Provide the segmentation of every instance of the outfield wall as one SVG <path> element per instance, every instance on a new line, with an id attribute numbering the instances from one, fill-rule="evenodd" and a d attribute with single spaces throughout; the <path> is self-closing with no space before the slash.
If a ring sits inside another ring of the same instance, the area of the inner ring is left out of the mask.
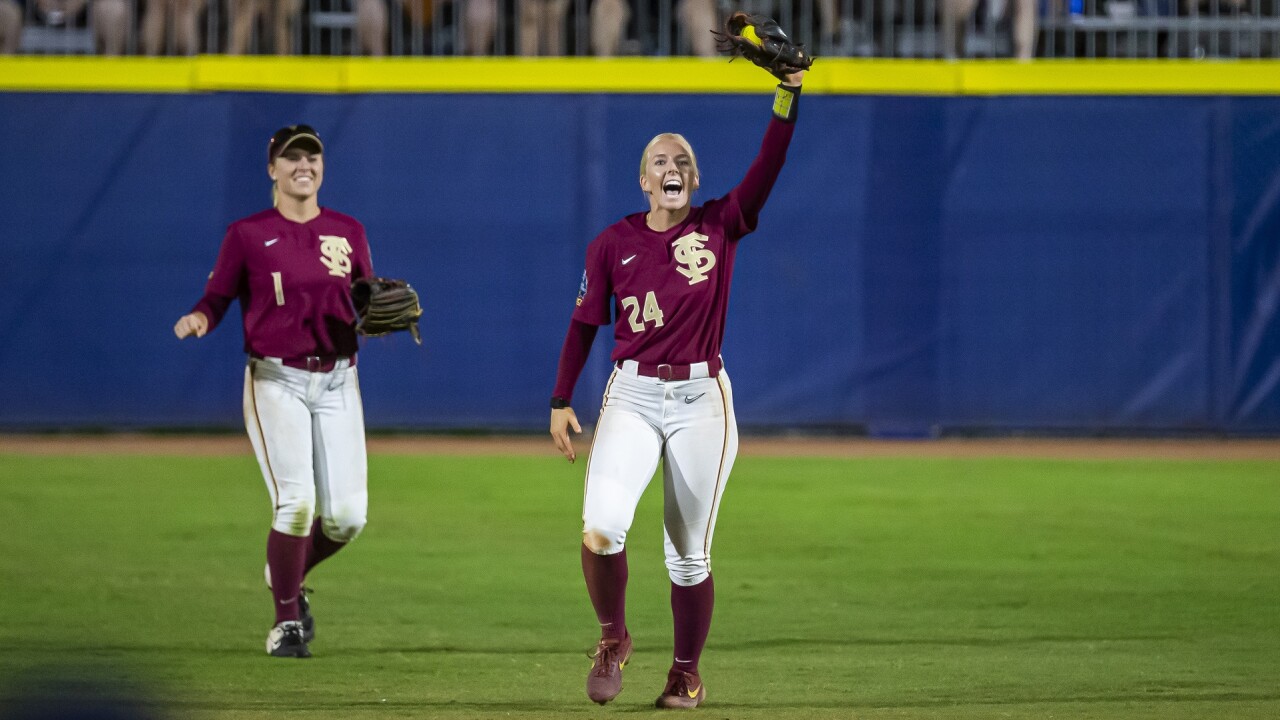
<path id="1" fill-rule="evenodd" d="M 815 72 L 788 163 L 756 232 L 739 255 L 724 353 L 743 426 L 852 427 L 890 434 L 954 428 L 997 430 L 1280 433 L 1280 97 L 1265 88 L 1225 94 L 1090 92 L 1046 81 L 1003 94 L 990 87 L 843 89 Z M 544 427 L 557 356 L 576 293 L 586 244 L 608 222 L 646 206 L 634 179 L 640 150 L 656 131 L 682 131 L 700 155 L 704 199 L 727 192 L 753 156 L 769 113 L 769 83 L 755 91 L 659 93 L 652 87 L 490 88 L 486 93 L 388 87 L 357 92 L 321 84 L 311 92 L 244 92 L 185 79 L 186 87 L 28 87 L 0 68 L 0 235 L 12 258 L 10 287 L 0 298 L 0 362 L 11 371 L 0 404 L 0 428 L 238 426 L 243 363 L 238 316 L 203 341 L 176 342 L 170 328 L 199 296 L 227 222 L 269 204 L 264 141 L 277 126 L 302 120 L 320 128 L 327 145 L 324 204 L 359 217 L 369 229 L 377 271 L 409 279 L 421 290 L 426 311 L 422 349 L 402 337 L 370 340 L 359 361 L 369 423 L 373 427 L 538 429 Z M 607 342 L 598 343 L 574 401 L 582 418 L 591 419 L 608 372 Z M 934 65 L 938 73 L 983 78 L 981 63 Z M 454 66 L 419 63 L 418 72 Z"/>

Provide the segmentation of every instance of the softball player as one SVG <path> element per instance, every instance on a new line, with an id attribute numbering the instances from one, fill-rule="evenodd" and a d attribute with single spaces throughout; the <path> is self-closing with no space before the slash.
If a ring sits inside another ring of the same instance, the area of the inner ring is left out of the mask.
<path id="1" fill-rule="evenodd" d="M 628 572 L 624 543 L 637 505 L 661 458 L 663 467 L 665 548 L 674 623 L 674 657 L 666 685 L 655 704 L 661 708 L 696 707 L 707 695 L 697 668 L 710 625 L 714 595 L 709 556 L 718 506 L 739 445 L 730 384 L 720 356 L 732 272 L 739 239 L 755 229 L 758 216 L 783 165 L 794 126 L 803 71 L 797 71 L 778 86 L 771 119 L 760 150 L 743 180 L 724 197 L 691 208 L 691 196 L 700 183 L 694 150 L 680 134 L 661 134 L 652 139 L 642 153 L 639 182 L 649 201 L 649 212 L 632 214 L 605 229 L 587 248 L 586 267 L 560 360 L 551 403 L 550 432 L 557 447 L 571 463 L 577 457 L 568 431 L 582 432 L 569 401 L 598 329 L 615 315 L 615 368 L 607 384 L 586 471 L 581 559 L 588 592 L 602 630 L 586 685 L 589 699 L 604 705 L 621 691 L 621 671 L 633 651 L 625 620 L 625 594 Z"/>
<path id="2" fill-rule="evenodd" d="M 356 366 L 357 341 L 351 287 L 353 280 L 373 274 L 364 227 L 354 219 L 318 205 L 318 193 L 324 177 L 323 145 L 314 128 L 296 124 L 277 131 L 268 143 L 268 173 L 274 184 L 275 207 L 231 223 L 202 297 L 190 313 L 181 317 L 173 328 L 178 338 L 201 337 L 218 325 L 233 300 L 240 299 L 247 356 L 243 401 L 245 424 L 272 501 L 273 515 L 267 542 L 267 578 L 275 604 L 275 624 L 267 637 L 266 652 L 275 657 L 308 657 L 314 626 L 302 585 L 306 572 L 353 540 L 366 524 L 367 472 L 363 413 Z"/>

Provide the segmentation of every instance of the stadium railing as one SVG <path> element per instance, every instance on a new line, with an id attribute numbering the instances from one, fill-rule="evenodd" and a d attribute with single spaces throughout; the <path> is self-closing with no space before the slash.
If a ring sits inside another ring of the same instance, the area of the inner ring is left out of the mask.
<path id="1" fill-rule="evenodd" d="M 718 19 L 737 8 L 773 15 L 818 57 L 981 58 L 1013 56 L 1010 10 L 1017 2 L 1035 2 L 1035 58 L 1280 58 L 1280 0 L 979 0 L 964 21 L 963 41 L 955 46 L 946 16 L 949 3 L 972 3 L 976 0 L 748 0 L 739 4 L 722 0 L 628 0 L 631 12 L 617 54 L 665 56 L 697 54 L 691 38 L 707 29 L 683 27 L 680 19 L 693 3 L 705 3 Z M 386 38 L 380 49 L 390 55 L 460 55 L 468 51 L 499 56 L 534 54 L 521 42 L 521 4 L 535 1 L 545 9 L 563 7 L 563 16 L 549 19 L 560 30 L 556 48 L 544 49 L 543 54 L 592 56 L 593 1 L 584 0 L 500 0 L 301 0 L 302 8 L 289 27 L 290 46 L 281 54 L 334 55 L 365 54 L 358 40 L 357 4 L 367 2 L 383 3 Z M 26 0 L 19 53 L 59 55 L 95 53 L 95 5 L 105 2 L 127 3 L 125 54 L 142 54 L 140 3 L 136 0 Z M 174 4 L 198 3 L 199 53 L 218 54 L 227 52 L 230 0 L 173 0 Z M 252 30 L 250 54 L 274 54 L 271 29 L 261 19 Z M 492 40 L 483 48 L 467 48 L 467 32 L 482 23 L 477 17 L 487 17 Z M 177 54 L 171 15 L 161 54 Z M 285 5 L 279 0 L 256 0 L 269 6 Z"/>

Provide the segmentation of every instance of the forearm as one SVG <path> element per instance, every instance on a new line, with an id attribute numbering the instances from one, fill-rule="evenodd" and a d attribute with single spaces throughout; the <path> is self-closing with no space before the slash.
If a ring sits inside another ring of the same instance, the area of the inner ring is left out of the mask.
<path id="1" fill-rule="evenodd" d="M 208 331 L 212 331 L 221 321 L 231 304 L 246 289 L 247 275 L 241 241 L 234 224 L 228 231 L 223 241 L 214 267 L 205 286 L 204 293 L 191 312 L 200 312 L 208 319 Z"/>
<path id="2" fill-rule="evenodd" d="M 798 81 L 793 83 L 785 81 L 778 84 L 776 89 L 773 107 L 774 117 L 783 122 L 794 123 L 797 117 L 798 101 L 802 86 Z"/>
<path id="3" fill-rule="evenodd" d="M 756 217 L 764 205 L 785 163 L 786 155 L 794 130 L 797 113 L 800 88 L 780 84 L 776 92 L 773 107 L 773 113 L 759 151 L 741 182 L 733 191 L 745 217 L 750 218 Z"/>
<path id="4" fill-rule="evenodd" d="M 564 401 L 566 405 L 571 402 L 574 389 L 588 358 L 591 346 L 598 331 L 598 326 L 573 320 L 570 324 L 562 349 L 557 369 L 556 381 L 552 396 Z"/>
<path id="5" fill-rule="evenodd" d="M 221 321 L 234 298 L 208 293 L 199 300 L 191 312 L 198 312 L 204 315 L 208 323 L 207 332 L 212 331 Z"/>

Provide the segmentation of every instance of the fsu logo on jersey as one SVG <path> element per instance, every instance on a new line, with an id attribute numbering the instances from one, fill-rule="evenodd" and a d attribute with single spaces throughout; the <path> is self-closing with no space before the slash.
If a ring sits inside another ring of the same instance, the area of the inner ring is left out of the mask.
<path id="1" fill-rule="evenodd" d="M 329 274 L 334 276 L 343 277 L 350 274 L 352 270 L 352 263 L 349 255 L 353 251 L 346 237 L 327 235 L 320 235 L 320 250 L 322 254 L 321 261 L 329 270 Z"/>
<path id="2" fill-rule="evenodd" d="M 683 267 L 676 267 L 677 271 L 689 278 L 689 285 L 697 284 L 707 279 L 707 273 L 716 265 L 716 258 L 713 252 L 703 247 L 709 237 L 694 231 L 673 241 L 675 261 Z"/>
<path id="3" fill-rule="evenodd" d="M 578 293 L 575 305 L 577 306 L 581 306 L 587 292 L 588 282 L 586 270 L 584 269 L 582 276 Z"/>

